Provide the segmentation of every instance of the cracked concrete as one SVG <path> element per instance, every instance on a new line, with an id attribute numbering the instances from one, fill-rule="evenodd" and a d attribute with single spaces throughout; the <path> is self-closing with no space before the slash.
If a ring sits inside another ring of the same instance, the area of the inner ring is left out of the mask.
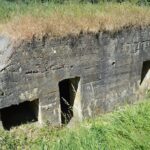
<path id="1" fill-rule="evenodd" d="M 140 85 L 141 79 L 141 75 L 144 62 L 150 60 L 150 28 L 142 28 L 137 28 L 123 29 L 123 30 L 113 34 L 107 33 L 93 33 L 83 34 L 76 37 L 69 36 L 64 38 L 54 39 L 47 37 L 43 43 L 42 39 L 34 38 L 34 40 L 21 42 L 20 46 L 16 47 L 13 41 L 9 38 L 0 36 L 0 108 L 4 108 L 27 101 L 32 101 L 39 98 L 39 124 L 49 123 L 52 125 L 61 125 L 61 119 L 60 95 L 59 86 L 59 82 L 66 79 L 73 79 L 80 76 L 80 83 L 77 89 L 77 94 L 76 92 L 77 100 L 74 96 L 74 102 L 73 111 L 75 118 L 71 120 L 81 120 L 85 118 L 92 117 L 105 112 L 112 111 L 116 106 L 126 104 L 127 102 L 131 103 L 143 96 L 146 91 L 150 86 L 146 84 L 150 82 L 149 72 L 145 78 L 142 85 Z M 72 44 L 74 42 L 77 44 Z"/>

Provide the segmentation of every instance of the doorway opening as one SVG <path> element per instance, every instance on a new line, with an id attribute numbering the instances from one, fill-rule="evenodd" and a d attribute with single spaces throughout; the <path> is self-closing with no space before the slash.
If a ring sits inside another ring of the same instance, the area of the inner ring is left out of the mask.
<path id="1" fill-rule="evenodd" d="M 141 76 L 141 79 L 140 86 L 143 82 L 147 77 L 148 73 L 150 69 L 150 61 L 145 61 L 143 64 Z"/>
<path id="2" fill-rule="evenodd" d="M 1 119 L 4 129 L 9 130 L 13 127 L 20 126 L 18 125 L 29 123 L 38 121 L 39 102 L 38 98 L 37 100 L 31 101 L 26 101 L 22 103 L 21 103 L 18 105 L 13 105 L 9 107 L 4 108 L 0 110 L 1 115 Z"/>
<path id="3" fill-rule="evenodd" d="M 81 77 L 74 77 L 76 78 L 72 78 L 63 80 L 60 82 L 59 83 L 60 100 L 61 110 L 61 123 L 64 124 L 68 124 L 74 115 L 73 108 L 76 96 L 77 91 L 78 89 L 80 78 Z"/>

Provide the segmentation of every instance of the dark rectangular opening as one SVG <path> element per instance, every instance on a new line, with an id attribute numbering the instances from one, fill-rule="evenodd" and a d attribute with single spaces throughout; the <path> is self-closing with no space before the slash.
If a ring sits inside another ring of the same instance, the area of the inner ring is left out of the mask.
<path id="1" fill-rule="evenodd" d="M 61 81 L 60 83 L 59 81 L 59 87 L 60 97 L 61 113 L 61 123 L 64 124 L 68 124 L 73 116 L 73 107 L 75 99 L 77 88 L 78 90 L 78 86 L 80 79 L 79 77 L 75 77 L 75 78 L 66 79 Z"/>
<path id="2" fill-rule="evenodd" d="M 143 64 L 141 76 L 141 80 L 140 84 L 142 84 L 145 79 L 146 76 L 150 68 L 150 61 L 145 61 Z"/>
<path id="3" fill-rule="evenodd" d="M 38 100 L 30 101 L 26 101 L 22 103 L 21 103 L 18 105 L 13 105 L 9 107 L 4 108 L 0 110 L 1 115 L 1 119 L 4 129 L 9 130 L 13 127 L 20 126 L 18 125 L 29 123 L 38 121 L 38 116 L 39 104 L 39 100 L 37 99 Z"/>

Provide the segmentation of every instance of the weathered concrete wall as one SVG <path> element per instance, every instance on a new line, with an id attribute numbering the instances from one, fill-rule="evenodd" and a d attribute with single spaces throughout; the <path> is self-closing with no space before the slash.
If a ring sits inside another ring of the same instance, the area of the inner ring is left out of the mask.
<path id="1" fill-rule="evenodd" d="M 131 103 L 139 98 L 139 93 L 143 96 L 143 92 L 139 92 L 140 87 L 142 67 L 144 61 L 150 60 L 150 28 L 141 29 L 137 28 L 137 29 L 131 28 L 133 29 L 125 29 L 115 34 L 105 33 L 99 33 L 95 34 L 91 33 L 87 34 L 82 34 L 78 36 L 70 36 L 58 39 L 51 39 L 46 36 L 42 39 L 35 38 L 31 41 L 23 41 L 19 47 L 13 49 L 10 45 L 11 41 L 7 41 L 6 48 L 11 52 L 5 58 L 0 74 L 0 88 L 1 92 L 0 101 L 0 109 L 11 105 L 20 103 L 24 101 L 31 101 L 39 98 L 39 123 L 48 122 L 54 125 L 57 125 L 61 123 L 60 102 L 59 89 L 58 85 L 60 81 L 70 78 L 80 77 L 80 80 L 73 109 L 74 111 L 74 118 L 81 121 L 83 118 L 95 116 L 103 112 L 111 111 L 117 106 L 127 103 Z M 145 84 L 143 83 L 142 89 L 145 88 Z M 146 89 L 150 87 L 150 85 L 146 85 Z M 11 51 L 9 50 L 8 45 L 11 47 Z M 146 81 L 150 81 L 148 76 Z M 5 54 L 1 54 L 3 58 Z"/>

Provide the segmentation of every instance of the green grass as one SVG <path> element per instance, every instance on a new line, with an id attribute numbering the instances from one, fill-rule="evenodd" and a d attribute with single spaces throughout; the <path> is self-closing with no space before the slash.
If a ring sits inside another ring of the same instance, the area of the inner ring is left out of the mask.
<path id="1" fill-rule="evenodd" d="M 149 150 L 150 148 L 150 100 L 146 100 L 143 102 L 138 103 L 131 106 L 122 107 L 116 111 L 112 113 L 106 114 L 96 118 L 85 121 L 79 125 L 73 128 L 52 128 L 47 126 L 43 128 L 38 128 L 32 125 L 24 125 L 17 128 L 11 130 L 10 132 L 6 131 L 0 131 L 0 146 L 2 150 L 14 150 L 18 149 L 23 150 L 21 149 L 42 150 Z"/>
<path id="2" fill-rule="evenodd" d="M 79 1 L 83 1 L 81 0 L 66 0 L 65 4 L 55 3 L 55 1 L 60 1 L 58 0 L 50 0 L 50 2 L 43 3 L 39 3 L 40 0 L 23 0 L 26 1 L 25 3 L 20 0 L 0 0 L 0 21 L 7 21 L 13 18 L 13 17 L 25 15 L 31 14 L 29 15 L 33 16 L 31 15 L 42 16 L 47 16 L 51 15 L 54 11 L 59 10 L 67 12 L 68 14 L 73 12 L 76 11 L 78 15 L 82 15 L 85 11 L 86 14 L 88 10 L 91 13 L 95 11 L 95 10 L 99 12 L 105 10 L 106 5 L 108 4 L 112 5 L 114 4 L 123 5 L 124 3 L 123 4 L 119 3 L 116 3 L 117 0 L 97 0 L 100 2 L 98 3 L 93 5 L 90 3 L 79 3 Z M 122 0 L 122 2 L 124 2 L 130 5 L 135 5 L 141 0 Z M 82 0 L 84 1 L 89 1 L 91 0 Z M 115 5 L 114 8 L 115 10 Z M 71 10 L 74 9 L 73 11 Z"/>

